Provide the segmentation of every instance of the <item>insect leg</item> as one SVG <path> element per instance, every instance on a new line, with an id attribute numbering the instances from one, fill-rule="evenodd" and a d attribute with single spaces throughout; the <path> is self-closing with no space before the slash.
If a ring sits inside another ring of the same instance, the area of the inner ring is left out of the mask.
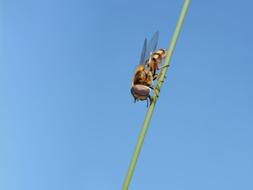
<path id="1" fill-rule="evenodd" d="M 149 104 L 150 106 L 153 100 L 151 96 L 149 94 L 147 101 L 148 104 L 148 98 L 150 102 L 150 104 Z M 147 106 L 148 108 L 148 105 Z"/>
<path id="2" fill-rule="evenodd" d="M 158 75 L 156 74 L 153 75 L 153 80 L 156 80 L 158 77 Z"/>
<path id="3" fill-rule="evenodd" d="M 158 69 L 158 70 L 163 69 L 166 67 L 169 67 L 169 65 L 164 65 L 166 66 L 163 66 L 159 68 Z"/>
<path id="4" fill-rule="evenodd" d="M 155 78 L 158 80 L 159 80 L 162 74 L 161 71 L 159 74 L 154 77 Z M 167 65 L 162 67 L 159 69 L 164 69 L 165 67 L 169 67 L 169 65 Z M 163 77 L 166 79 L 166 76 Z M 161 81 L 164 82 L 164 81 L 165 80 Z"/>
<path id="5" fill-rule="evenodd" d="M 158 99 L 159 95 L 158 95 L 160 91 L 160 90 L 156 88 L 155 87 L 154 92 L 155 95 Z"/>

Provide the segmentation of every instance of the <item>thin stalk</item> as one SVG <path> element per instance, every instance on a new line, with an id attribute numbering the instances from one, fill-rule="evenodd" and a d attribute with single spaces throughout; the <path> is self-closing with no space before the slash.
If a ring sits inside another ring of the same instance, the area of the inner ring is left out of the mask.
<path id="1" fill-rule="evenodd" d="M 129 185 L 134 171 L 139 154 L 142 147 L 142 146 L 151 118 L 160 90 L 165 78 L 167 70 L 169 66 L 170 60 L 176 44 L 185 16 L 190 2 L 190 0 L 185 0 L 184 4 L 179 17 L 173 36 L 168 49 L 164 64 L 164 69 L 161 70 L 161 74 L 157 83 L 156 89 L 155 90 L 159 93 L 154 93 L 153 100 L 147 111 L 146 115 L 141 132 L 140 133 L 132 158 L 128 171 L 128 172 L 123 185 L 122 190 L 128 190 Z"/>

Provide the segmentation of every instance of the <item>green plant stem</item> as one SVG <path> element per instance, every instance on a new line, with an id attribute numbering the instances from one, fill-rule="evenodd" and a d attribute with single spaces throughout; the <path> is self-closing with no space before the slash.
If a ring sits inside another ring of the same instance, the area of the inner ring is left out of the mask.
<path id="1" fill-rule="evenodd" d="M 131 160 L 127 175 L 124 182 L 122 189 L 123 190 L 128 190 L 129 185 L 134 171 L 139 154 L 149 125 L 158 96 L 159 93 L 162 85 L 164 81 L 167 70 L 169 66 L 170 60 L 175 47 L 176 42 L 178 38 L 183 22 L 186 13 L 190 2 L 190 0 L 185 0 L 185 2 L 181 11 L 179 19 L 170 44 L 167 53 L 164 64 L 165 68 L 161 70 L 161 74 L 157 83 L 156 89 L 157 93 L 154 93 L 153 100 L 148 110 L 144 121 L 143 126 L 138 139 L 137 144 L 135 148 L 134 153 Z"/>

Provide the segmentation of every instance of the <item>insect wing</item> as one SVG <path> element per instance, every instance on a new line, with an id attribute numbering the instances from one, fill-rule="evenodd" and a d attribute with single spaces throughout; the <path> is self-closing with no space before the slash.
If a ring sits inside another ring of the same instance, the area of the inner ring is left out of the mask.
<path id="1" fill-rule="evenodd" d="M 145 38 L 142 50 L 139 64 L 144 64 L 145 60 L 146 60 L 145 57 L 147 49 L 147 39 Z"/>
<path id="2" fill-rule="evenodd" d="M 153 35 L 149 43 L 148 42 L 147 50 L 145 56 L 145 60 L 147 60 L 149 58 L 150 54 L 154 52 L 156 50 L 158 43 L 159 36 L 159 32 L 157 30 Z"/>

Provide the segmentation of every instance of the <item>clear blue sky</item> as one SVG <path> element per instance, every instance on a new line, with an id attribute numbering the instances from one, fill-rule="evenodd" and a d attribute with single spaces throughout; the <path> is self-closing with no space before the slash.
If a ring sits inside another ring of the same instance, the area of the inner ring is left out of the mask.
<path id="1" fill-rule="evenodd" d="M 134 69 L 139 60 L 142 44 L 145 37 L 149 38 L 156 30 L 160 31 L 159 47 L 167 48 L 175 27 L 184 0 L 139 1 L 99 0 L 46 0 L 42 1 L 32 0 L 6 0 L 1 2 L 0 115 L 0 190 L 120 190 L 122 185 L 146 111 L 146 102 L 134 103 L 129 91 Z M 185 22 L 172 59 L 170 68 L 159 98 L 129 190 L 226 190 L 253 190 L 253 57 L 252 1 L 215 0 L 211 1 L 192 0 Z"/>

